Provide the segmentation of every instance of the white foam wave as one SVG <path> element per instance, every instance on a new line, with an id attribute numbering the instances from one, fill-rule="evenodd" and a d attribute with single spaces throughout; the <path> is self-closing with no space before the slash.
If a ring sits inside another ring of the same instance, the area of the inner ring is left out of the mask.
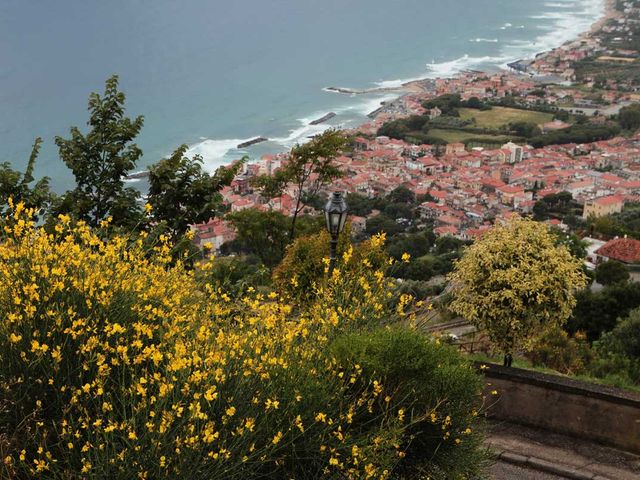
<path id="1" fill-rule="evenodd" d="M 237 145 L 250 140 L 256 137 L 252 137 L 247 139 L 228 139 L 218 140 L 206 139 L 189 147 L 185 155 L 190 157 L 196 155 L 200 155 L 203 160 L 205 168 L 212 171 L 219 166 L 229 163 L 232 159 L 228 157 L 231 154 L 237 154 L 238 157 L 242 156 L 246 151 L 237 149 Z"/>
<path id="2" fill-rule="evenodd" d="M 512 56 L 516 54 L 513 50 L 517 50 L 518 57 L 532 57 L 541 52 L 550 50 L 573 40 L 583 33 L 589 30 L 593 24 L 605 14 L 605 0 L 581 0 L 583 1 L 552 2 L 563 6 L 564 12 L 552 11 L 544 12 L 530 18 L 544 21 L 535 28 L 544 32 L 528 43 L 510 42 L 510 45 L 505 46 L 505 50 L 512 52 Z"/>
<path id="3" fill-rule="evenodd" d="M 294 145 L 307 142 L 312 136 L 317 135 L 332 127 L 325 123 L 317 125 L 310 125 L 310 122 L 322 116 L 325 112 L 318 112 L 311 117 L 298 119 L 300 126 L 290 130 L 288 136 L 270 139 L 270 141 L 277 143 L 288 149 L 294 146 Z"/>
<path id="4" fill-rule="evenodd" d="M 496 38 L 492 39 L 482 38 L 476 38 L 474 39 L 470 39 L 469 42 L 480 43 L 497 43 L 500 41 Z"/>

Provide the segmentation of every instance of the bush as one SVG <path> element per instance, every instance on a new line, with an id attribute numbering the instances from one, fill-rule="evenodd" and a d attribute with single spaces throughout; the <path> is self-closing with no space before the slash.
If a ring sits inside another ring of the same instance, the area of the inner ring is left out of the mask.
<path id="1" fill-rule="evenodd" d="M 626 267 L 620 262 L 611 259 L 610 261 L 604 262 L 598 265 L 595 270 L 595 278 L 598 283 L 607 286 L 625 282 L 631 277 Z"/>
<path id="2" fill-rule="evenodd" d="M 534 346 L 527 356 L 534 366 L 544 366 L 565 374 L 579 374 L 583 373 L 593 359 L 594 355 L 586 339 L 585 335 L 578 332 L 573 336 L 569 336 L 565 331 L 558 327 L 552 329 L 543 335 Z"/>
<path id="3" fill-rule="evenodd" d="M 406 456 L 400 470 L 404 478 L 470 478 L 480 473 L 487 459 L 479 449 L 482 438 L 476 416 L 482 402 L 482 380 L 454 349 L 414 331 L 399 328 L 377 329 L 368 334 L 354 334 L 339 338 L 330 347 L 339 365 L 358 366 L 362 368 L 363 378 L 379 378 L 386 391 L 396 392 L 395 399 L 404 399 L 399 402 L 381 396 L 378 401 L 404 418 L 409 428 L 399 448 Z"/>
<path id="4" fill-rule="evenodd" d="M 40 230 L 18 210 L 7 224 L 0 248 L 0 389 L 3 409 L 0 413 L 0 478 L 214 479 L 359 478 L 387 476 L 393 478 L 413 466 L 416 406 L 426 406 L 426 398 L 440 398 L 445 391 L 453 394 L 434 412 L 450 433 L 432 457 L 423 457 L 424 469 L 461 468 L 444 457 L 460 459 L 477 453 L 476 436 L 463 437 L 459 450 L 450 446 L 465 425 L 476 431 L 467 384 L 478 385 L 471 374 L 462 382 L 463 365 L 452 351 L 430 364 L 431 389 L 422 381 L 409 384 L 408 372 L 376 370 L 363 361 L 366 371 L 346 358 L 340 363 L 327 353 L 340 336 L 369 328 L 404 312 L 387 308 L 388 282 L 372 260 L 375 252 L 382 251 L 382 238 L 370 240 L 371 255 L 342 259 L 344 270 L 358 272 L 352 276 L 336 271 L 308 308 L 296 310 L 275 295 L 248 294 L 234 301 L 214 284 L 198 285 L 195 274 L 170 258 L 171 246 L 161 243 L 148 252 L 142 240 L 134 242 L 120 236 L 105 240 L 82 224 L 74 226 L 63 217 L 52 236 Z M 415 401 L 407 395 L 416 385 L 422 387 Z M 207 271 L 214 264 L 204 263 L 197 268 Z M 406 408 L 404 419 L 398 408 Z"/>
<path id="5" fill-rule="evenodd" d="M 599 376 L 617 375 L 636 384 L 640 384 L 640 310 L 636 309 L 631 312 L 628 318 L 619 321 L 615 328 L 610 332 L 603 334 L 600 340 L 593 345 L 601 358 L 593 365 L 592 372 Z"/>
<path id="6" fill-rule="evenodd" d="M 640 284 L 633 282 L 629 283 L 621 283 L 606 287 L 602 291 L 594 293 L 589 289 L 582 290 L 576 294 L 577 303 L 565 329 L 571 333 L 581 331 L 585 333 L 590 342 L 597 340 L 601 334 L 612 330 L 616 325 L 618 319 L 628 316 L 630 311 L 640 306 Z"/>

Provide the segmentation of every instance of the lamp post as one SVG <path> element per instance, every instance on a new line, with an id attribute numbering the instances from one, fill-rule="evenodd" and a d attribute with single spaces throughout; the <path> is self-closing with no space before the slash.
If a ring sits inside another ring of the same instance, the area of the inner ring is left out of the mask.
<path id="1" fill-rule="evenodd" d="M 329 275 L 331 275 L 335 266 L 336 260 L 336 254 L 339 234 L 343 231 L 346 221 L 348 207 L 341 192 L 334 192 L 325 207 L 325 212 L 326 226 L 327 230 L 331 236 L 331 249 L 329 269 Z"/>

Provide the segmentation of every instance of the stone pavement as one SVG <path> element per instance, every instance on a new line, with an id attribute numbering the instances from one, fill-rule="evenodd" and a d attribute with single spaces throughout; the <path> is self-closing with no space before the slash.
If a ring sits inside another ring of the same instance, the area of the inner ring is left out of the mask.
<path id="1" fill-rule="evenodd" d="M 640 480 L 640 456 L 635 455 L 580 439 L 573 438 L 523 426 L 498 422 L 490 422 L 487 443 L 498 456 L 498 460 L 492 471 L 495 480 L 544 480 L 561 479 L 584 480 Z"/>

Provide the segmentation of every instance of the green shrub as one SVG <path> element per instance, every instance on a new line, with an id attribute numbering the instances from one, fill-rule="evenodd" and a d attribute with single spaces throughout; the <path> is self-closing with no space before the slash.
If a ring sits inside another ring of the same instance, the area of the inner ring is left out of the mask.
<path id="1" fill-rule="evenodd" d="M 360 367 L 364 374 L 363 378 L 379 378 L 386 391 L 395 392 L 388 406 L 403 412 L 410 429 L 403 437 L 400 448 L 407 456 L 398 472 L 403 479 L 426 478 L 437 479 L 470 478 L 481 472 L 487 461 L 487 456 L 480 446 L 482 441 L 482 425 L 477 416 L 482 402 L 482 379 L 462 358 L 457 351 L 415 331 L 396 327 L 379 329 L 366 334 L 352 334 L 336 339 L 331 346 L 330 350 L 339 365 Z"/>

